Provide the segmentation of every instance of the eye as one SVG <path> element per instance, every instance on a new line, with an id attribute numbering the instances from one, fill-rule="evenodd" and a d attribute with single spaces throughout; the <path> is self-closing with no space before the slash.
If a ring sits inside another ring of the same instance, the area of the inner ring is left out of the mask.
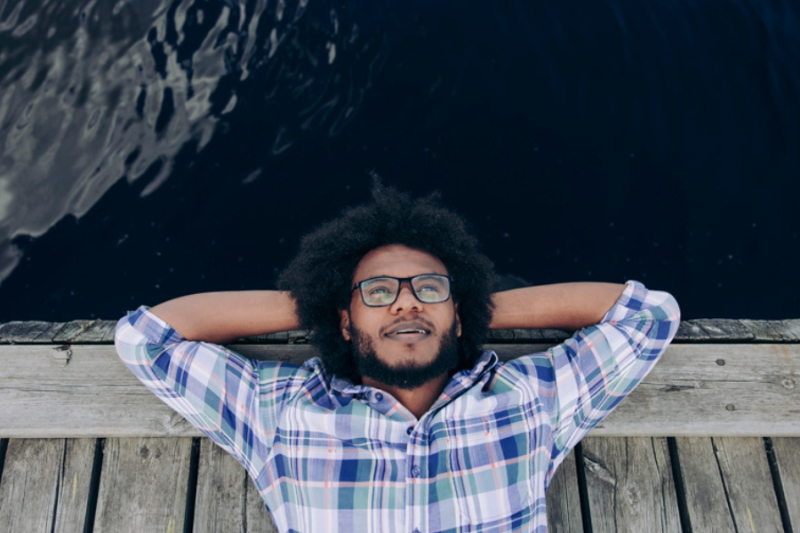
<path id="1" fill-rule="evenodd" d="M 384 287 L 373 287 L 369 289 L 368 290 L 368 295 L 372 296 L 374 295 L 378 295 L 389 294 L 390 292 L 388 288 Z"/>
<path id="2" fill-rule="evenodd" d="M 432 284 L 422 285 L 418 290 L 422 292 L 437 292 L 437 293 L 441 291 L 441 288 L 437 285 Z"/>

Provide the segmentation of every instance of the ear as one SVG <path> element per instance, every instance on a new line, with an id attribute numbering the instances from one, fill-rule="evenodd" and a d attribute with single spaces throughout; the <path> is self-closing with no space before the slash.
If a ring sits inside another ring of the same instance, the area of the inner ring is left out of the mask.
<path id="1" fill-rule="evenodd" d="M 458 306 L 460 304 L 455 304 L 455 315 L 457 326 L 457 337 L 460 337 L 462 332 L 461 324 Z"/>
<path id="2" fill-rule="evenodd" d="M 340 322 L 341 332 L 344 340 L 348 342 L 352 340 L 349 332 L 350 322 L 348 310 L 339 310 L 340 316 Z"/>

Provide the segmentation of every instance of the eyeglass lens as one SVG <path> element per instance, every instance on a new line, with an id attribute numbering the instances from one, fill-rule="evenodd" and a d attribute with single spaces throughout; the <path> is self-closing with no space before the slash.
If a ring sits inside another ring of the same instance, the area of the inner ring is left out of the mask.
<path id="1" fill-rule="evenodd" d="M 400 287 L 400 279 L 388 277 L 381 277 L 361 282 L 360 289 L 365 303 L 369 306 L 382 306 L 391 305 L 396 300 Z M 421 275 L 411 278 L 411 285 L 416 298 L 424 303 L 439 303 L 447 300 L 451 294 L 448 277 L 436 275 Z"/>

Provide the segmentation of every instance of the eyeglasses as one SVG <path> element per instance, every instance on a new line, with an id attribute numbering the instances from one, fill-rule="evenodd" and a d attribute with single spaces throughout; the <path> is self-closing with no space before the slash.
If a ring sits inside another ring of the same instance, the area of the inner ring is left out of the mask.
<path id="1" fill-rule="evenodd" d="M 382 307 L 392 305 L 397 299 L 403 282 L 409 282 L 413 294 L 420 302 L 433 304 L 445 302 L 450 298 L 452 278 L 450 276 L 435 274 L 423 274 L 408 278 L 398 278 L 386 276 L 371 278 L 355 283 L 352 290 L 359 289 L 364 305 L 371 307 Z"/>

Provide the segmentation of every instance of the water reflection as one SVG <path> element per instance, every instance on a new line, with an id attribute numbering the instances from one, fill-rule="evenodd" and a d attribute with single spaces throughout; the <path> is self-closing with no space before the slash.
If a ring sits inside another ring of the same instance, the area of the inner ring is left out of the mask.
<path id="1" fill-rule="evenodd" d="M 276 155 L 285 151 L 307 130 L 335 136 L 351 121 L 385 56 L 384 38 L 365 36 L 348 12 L 322 0 L 261 0 L 234 2 L 123 0 L 116 2 L 65 0 L 29 0 L 7 5 L 0 1 L 0 283 L 18 264 L 22 254 L 10 241 L 21 233 L 37 238 L 68 213 L 80 219 L 119 178 L 132 182 L 145 175 L 152 179 L 141 192 L 144 197 L 159 188 L 170 175 L 176 154 L 188 146 L 199 152 L 226 123 L 226 116 L 245 113 L 252 103 L 262 116 L 257 133 L 267 150 Z M 243 180 L 246 184 L 258 178 L 254 173 Z"/>

